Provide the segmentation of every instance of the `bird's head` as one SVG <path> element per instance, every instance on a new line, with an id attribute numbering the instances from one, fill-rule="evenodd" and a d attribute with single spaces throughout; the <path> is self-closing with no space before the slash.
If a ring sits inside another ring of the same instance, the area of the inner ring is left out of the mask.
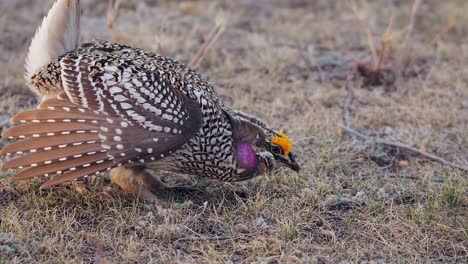
<path id="1" fill-rule="evenodd" d="M 240 165 L 244 170 L 241 175 L 240 179 L 249 178 L 259 175 L 264 175 L 285 166 L 295 171 L 300 171 L 300 166 L 298 165 L 292 152 L 293 146 L 291 139 L 284 133 L 280 131 L 273 131 L 262 123 L 255 122 L 244 118 L 238 119 L 230 118 L 233 125 L 234 137 L 235 142 L 234 147 L 237 160 Z"/>
<path id="2" fill-rule="evenodd" d="M 295 171 L 299 171 L 300 169 L 292 152 L 293 146 L 292 141 L 284 132 L 278 131 L 267 130 L 265 144 L 265 148 L 267 152 L 271 154 L 276 162 L 277 167 L 273 163 L 273 169 L 280 167 L 284 167 L 285 166 Z"/>

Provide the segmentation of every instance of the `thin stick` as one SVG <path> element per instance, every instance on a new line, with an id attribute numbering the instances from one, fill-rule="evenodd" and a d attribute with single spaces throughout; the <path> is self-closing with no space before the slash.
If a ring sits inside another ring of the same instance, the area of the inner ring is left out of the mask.
<path id="1" fill-rule="evenodd" d="M 411 36 L 413 32 L 415 22 L 415 18 L 417 14 L 422 1 L 420 0 L 414 0 L 412 7 L 410 19 L 410 21 L 408 25 L 406 34 L 404 42 L 405 45 L 404 46 L 408 45 L 409 42 L 411 38 Z"/>
<path id="2" fill-rule="evenodd" d="M 371 52 L 371 56 L 374 63 L 374 65 L 375 67 L 378 63 L 377 51 L 376 50 L 373 36 L 369 27 L 368 25 L 365 30 L 367 37 L 368 45 Z"/>
<path id="3" fill-rule="evenodd" d="M 396 142 L 380 139 L 373 138 L 363 134 L 360 132 L 355 130 L 349 126 L 341 126 L 345 131 L 359 138 L 378 144 L 385 145 L 401 149 L 427 158 L 431 160 L 439 162 L 449 167 L 454 168 L 460 169 L 468 172 L 468 166 L 464 166 L 446 160 L 442 158 L 425 152 L 402 143 Z"/>
<path id="4" fill-rule="evenodd" d="M 350 108 L 355 98 L 354 93 L 353 87 L 351 84 L 351 79 L 349 75 L 346 84 L 347 96 L 345 104 L 343 108 L 344 116 L 344 120 L 346 127 L 352 128 L 351 127 L 351 120 L 350 115 L 351 117 Z"/>
<path id="5" fill-rule="evenodd" d="M 391 37 L 391 31 L 393 26 L 394 16 L 395 15 L 392 15 L 386 30 L 385 31 L 382 35 L 380 39 L 380 47 L 378 53 L 378 59 L 374 69 L 375 72 L 380 72 L 382 68 L 382 65 L 386 50 L 387 44 L 390 41 Z"/>
<path id="6" fill-rule="evenodd" d="M 195 69 L 199 67 L 201 63 L 208 53 L 213 47 L 216 42 L 223 33 L 225 29 L 224 23 L 221 22 L 215 26 L 209 34 L 205 41 L 191 61 L 190 66 L 191 68 Z"/>
<path id="7" fill-rule="evenodd" d="M 446 160 L 442 158 L 425 152 L 405 144 L 386 140 L 373 138 L 363 134 L 360 132 L 352 128 L 352 124 L 350 118 L 350 108 L 355 98 L 354 93 L 354 87 L 352 84 L 352 76 L 350 75 L 347 79 L 346 88 L 348 93 L 347 98 L 345 104 L 343 108 L 345 125 L 340 125 L 344 130 L 352 135 L 370 142 L 377 144 L 385 145 L 401 149 L 427 158 L 432 160 L 437 161 L 447 166 L 463 170 L 468 172 L 468 166 L 460 165 Z"/>
<path id="8" fill-rule="evenodd" d="M 407 29 L 405 37 L 401 46 L 402 48 L 400 54 L 402 58 L 402 59 L 401 63 L 403 68 L 407 68 L 411 60 L 411 56 L 409 56 L 412 50 L 412 48 L 410 44 L 412 38 L 412 34 L 413 34 L 416 17 L 417 14 L 422 1 L 420 0 L 414 0 L 412 7 L 410 19 Z"/>
<path id="9" fill-rule="evenodd" d="M 358 22 L 362 24 L 362 27 L 364 27 L 367 38 L 368 45 L 371 53 L 371 57 L 375 68 L 378 62 L 377 53 L 377 51 L 375 45 L 375 43 L 372 31 L 369 24 L 366 20 L 366 15 L 359 12 L 357 5 L 355 1 L 350 1 L 349 4 L 350 8 Z"/>
<path id="10" fill-rule="evenodd" d="M 447 35 L 452 28 L 453 30 L 454 24 L 452 21 L 448 20 L 446 25 L 443 28 L 431 41 L 431 45 L 434 45 L 442 41 L 443 37 Z"/>
<path id="11" fill-rule="evenodd" d="M 194 236 L 190 237 L 186 237 L 178 239 L 174 242 L 191 241 L 215 241 L 232 240 L 236 240 L 243 239 L 245 238 L 239 237 L 221 236 L 211 237 L 207 237 L 203 236 L 197 237 Z"/>
<path id="12" fill-rule="evenodd" d="M 117 18 L 118 14 L 120 8 L 121 0 L 116 0 L 114 3 L 114 0 L 110 0 L 108 1 L 107 14 L 107 24 L 108 30 L 111 36 L 112 41 L 115 42 L 118 40 L 119 36 L 118 32 L 116 32 L 114 27 L 114 23 Z"/>

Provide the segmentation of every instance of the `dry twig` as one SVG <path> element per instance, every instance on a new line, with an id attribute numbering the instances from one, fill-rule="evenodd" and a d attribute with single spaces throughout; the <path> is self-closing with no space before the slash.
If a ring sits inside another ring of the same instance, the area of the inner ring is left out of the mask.
<path id="1" fill-rule="evenodd" d="M 341 126 L 344 130 L 352 135 L 364 140 L 377 144 L 385 145 L 397 148 L 422 156 L 431 160 L 439 162 L 449 167 L 454 168 L 460 169 L 468 172 L 468 166 L 464 166 L 446 160 L 440 157 L 428 153 L 412 147 L 403 143 L 396 142 L 392 141 L 369 137 L 358 131 L 357 131 L 350 127 L 345 126 Z"/>
<path id="2" fill-rule="evenodd" d="M 366 135 L 352 128 L 352 124 L 350 119 L 351 113 L 350 108 L 355 98 L 354 93 L 354 87 L 352 83 L 352 77 L 348 75 L 348 79 L 346 84 L 347 94 L 347 98 L 345 104 L 343 108 L 345 125 L 340 125 L 345 131 L 353 136 L 372 143 L 377 144 L 384 145 L 396 148 L 422 156 L 431 160 L 439 162 L 449 167 L 454 168 L 460 169 L 468 172 L 468 166 L 460 165 L 446 160 L 442 158 L 418 149 L 412 147 L 403 143 L 396 142 L 372 137 Z"/>
<path id="3" fill-rule="evenodd" d="M 449 18 L 447 22 L 439 33 L 437 33 L 435 37 L 430 41 L 431 45 L 435 45 L 442 41 L 445 36 L 455 27 L 455 22 L 451 19 Z"/>
<path id="4" fill-rule="evenodd" d="M 367 20 L 367 14 L 359 9 L 353 1 L 351 4 L 351 9 L 358 22 L 361 23 L 366 35 L 368 47 L 370 51 L 370 61 L 358 62 L 357 67 L 358 71 L 365 81 L 365 86 L 370 86 L 383 85 L 388 86 L 394 83 L 393 70 L 390 69 L 388 65 L 384 65 L 384 59 L 391 58 L 392 46 L 391 40 L 393 39 L 393 35 L 394 15 L 391 16 L 385 31 L 380 36 L 379 41 L 376 40 L 370 24 Z"/>
<path id="5" fill-rule="evenodd" d="M 208 35 L 205 41 L 191 61 L 190 66 L 191 68 L 195 69 L 199 67 L 201 63 L 208 53 L 213 47 L 216 42 L 225 30 L 225 27 L 223 22 L 221 22 L 216 25 Z"/>
<path id="6" fill-rule="evenodd" d="M 374 66 L 378 64 L 378 57 L 373 35 L 372 31 L 368 22 L 366 22 L 367 14 L 364 12 L 360 11 L 356 3 L 357 2 L 351 1 L 349 4 L 352 12 L 358 22 L 361 23 L 362 27 L 364 28 L 367 39 L 367 44 L 368 44 L 371 55 L 372 63 L 373 61 Z"/>
<path id="7" fill-rule="evenodd" d="M 412 7 L 410 19 L 410 21 L 408 25 L 406 34 L 404 42 L 404 47 L 406 47 L 408 45 L 412 35 L 414 29 L 415 19 L 422 1 L 420 0 L 414 0 Z"/>
<path id="8" fill-rule="evenodd" d="M 117 42 L 120 38 L 121 34 L 114 30 L 114 23 L 117 18 L 120 7 L 121 0 L 110 0 L 108 1 L 107 14 L 107 27 L 110 35 L 113 42 Z"/>
<path id="9" fill-rule="evenodd" d="M 354 93 L 353 87 L 351 83 L 352 79 L 351 76 L 348 76 L 346 84 L 347 96 L 347 97 L 343 110 L 344 114 L 344 118 L 345 126 L 347 127 L 351 127 L 351 122 L 350 118 L 351 114 L 350 112 L 350 108 L 355 98 Z"/>
<path id="10" fill-rule="evenodd" d="M 230 240 L 234 240 L 245 239 L 241 237 L 222 236 L 209 237 L 203 236 L 198 237 L 192 236 L 188 237 L 186 237 L 178 239 L 174 242 L 192 241 L 219 241 Z"/>
<path id="11" fill-rule="evenodd" d="M 413 2 L 410 19 L 409 24 L 408 24 L 405 37 L 403 41 L 402 48 L 400 52 L 401 58 L 402 58 L 401 65 L 403 69 L 407 68 L 411 61 L 409 56 L 412 51 L 413 47 L 410 44 L 414 30 L 415 20 L 416 22 L 416 16 L 419 10 L 419 8 L 422 2 L 422 0 L 414 0 Z"/>

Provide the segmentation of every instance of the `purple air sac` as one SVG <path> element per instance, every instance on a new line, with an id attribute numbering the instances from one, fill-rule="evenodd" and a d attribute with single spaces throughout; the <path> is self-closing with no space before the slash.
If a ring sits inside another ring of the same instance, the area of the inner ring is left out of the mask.
<path id="1" fill-rule="evenodd" d="M 248 143 L 241 142 L 237 142 L 235 145 L 236 152 L 239 163 L 244 169 L 249 170 L 253 170 L 257 169 L 258 165 L 258 162 L 255 151 L 252 145 Z"/>

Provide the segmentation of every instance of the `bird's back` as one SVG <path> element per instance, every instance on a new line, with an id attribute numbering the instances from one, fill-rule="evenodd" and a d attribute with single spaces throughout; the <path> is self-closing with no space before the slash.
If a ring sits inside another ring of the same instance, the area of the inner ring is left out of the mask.
<path id="1" fill-rule="evenodd" d="M 21 113 L 12 118 L 13 122 L 22 124 L 9 129 L 3 133 L 1 137 L 21 140 L 8 145 L 0 151 L 0 156 L 14 154 L 19 156 L 5 163 L 2 169 L 26 169 L 10 178 L 14 180 L 22 180 L 59 175 L 43 185 L 48 187 L 116 168 L 145 168 L 183 173 L 229 181 L 243 180 L 265 172 L 268 168 L 272 168 L 273 155 L 267 151 L 257 153 L 253 146 L 265 148 L 266 137 L 264 130 L 271 131 L 263 122 L 239 112 L 225 107 L 214 91 L 212 85 L 189 67 L 172 59 L 144 50 L 106 41 L 95 41 L 79 44 L 79 0 L 57 0 L 33 38 L 27 57 L 25 77 L 28 85 L 43 98 L 37 109 Z"/>
<path id="2" fill-rule="evenodd" d="M 129 66 L 137 66 L 138 68 L 153 72 L 157 72 L 175 88 L 180 89 L 183 93 L 192 98 L 197 98 L 196 93 L 201 93 L 210 100 L 222 105 L 215 92 L 212 85 L 197 72 L 186 65 L 170 58 L 145 50 L 103 40 L 94 40 L 80 45 L 74 50 L 69 52 L 50 62 L 31 77 L 29 83 L 43 95 L 59 93 L 63 91 L 61 75 L 61 68 L 60 63 L 63 58 L 70 54 L 78 56 L 85 56 L 95 61 L 98 69 L 101 66 L 114 66 L 123 69 Z M 131 62 L 131 65 L 126 65 L 125 62 Z"/>
<path id="3" fill-rule="evenodd" d="M 56 94 L 63 91 L 62 76 L 65 71 L 60 63 L 70 57 L 77 58 L 85 58 L 92 63 L 91 75 L 92 83 L 98 89 L 112 89 L 112 87 L 104 87 L 100 85 L 104 80 L 108 83 L 119 84 L 119 88 L 130 90 L 137 88 L 139 93 L 145 93 L 147 87 L 152 87 L 151 83 L 137 83 L 129 79 L 127 81 L 128 85 L 125 84 L 126 72 L 138 69 L 153 73 L 160 77 L 169 84 L 167 89 L 177 89 L 188 97 L 197 102 L 202 114 L 202 121 L 199 131 L 184 145 L 178 149 L 170 156 L 146 165 L 152 168 L 203 176 L 225 180 L 236 180 L 238 165 L 232 154 L 232 128 L 229 120 L 225 113 L 225 107 L 218 98 L 211 84 L 189 67 L 172 59 L 141 49 L 135 48 L 125 45 L 99 40 L 96 40 L 79 45 L 77 49 L 64 55 L 53 61 L 32 77 L 31 84 L 45 94 Z M 148 91 L 148 97 L 158 97 L 158 91 Z M 117 68 L 110 76 L 103 68 Z M 170 99 L 166 105 L 163 101 L 162 106 L 170 106 Z M 143 73 L 132 72 L 137 76 Z"/>

